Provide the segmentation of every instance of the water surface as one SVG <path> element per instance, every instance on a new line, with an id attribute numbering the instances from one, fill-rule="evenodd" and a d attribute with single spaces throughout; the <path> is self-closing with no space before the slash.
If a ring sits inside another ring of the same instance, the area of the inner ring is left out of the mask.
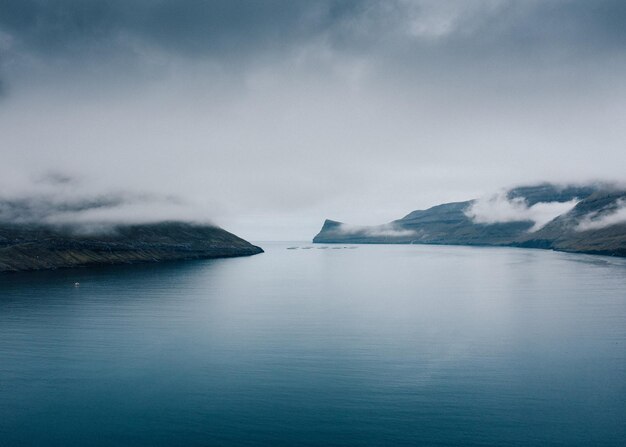
<path id="1" fill-rule="evenodd" d="M 245 258 L 1 275 L 0 280 L 0 446 L 368 446 L 463 445 L 467 446 L 626 445 L 626 260 L 525 249 L 430 246 L 360 246 L 356 249 L 285 249 L 305 244 L 264 244 L 266 254 Z"/>

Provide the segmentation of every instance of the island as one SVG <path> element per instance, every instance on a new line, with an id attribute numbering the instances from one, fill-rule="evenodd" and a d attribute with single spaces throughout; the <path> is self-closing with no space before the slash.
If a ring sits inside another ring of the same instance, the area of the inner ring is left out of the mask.
<path id="1" fill-rule="evenodd" d="M 325 220 L 321 230 L 313 239 L 313 243 L 394 244 L 434 244 L 488 246 L 509 246 L 550 249 L 562 251 L 626 257 L 626 190 L 615 185 L 598 184 L 567 186 L 543 183 L 538 185 L 522 186 L 488 198 L 441 204 L 424 210 L 416 210 L 402 218 L 385 224 L 373 226 L 356 226 L 333 220 Z M 547 215 L 551 218 L 545 222 L 541 221 Z M 548 213 L 562 212 L 553 216 Z"/>

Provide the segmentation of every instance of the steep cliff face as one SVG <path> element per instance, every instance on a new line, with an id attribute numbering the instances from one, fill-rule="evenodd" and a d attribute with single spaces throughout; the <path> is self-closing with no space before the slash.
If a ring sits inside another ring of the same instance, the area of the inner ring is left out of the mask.
<path id="1" fill-rule="evenodd" d="M 97 233 L 85 234 L 69 228 L 33 225 L 0 225 L 0 272 L 48 269 L 93 265 L 152 262 L 173 260 L 246 256 L 262 253 L 262 249 L 218 227 L 175 222 L 134 225 L 119 225 Z"/>
<path id="2" fill-rule="evenodd" d="M 621 219 L 622 214 L 626 214 L 626 192 L 600 185 L 558 187 L 550 184 L 514 188 L 503 196 L 507 209 L 498 211 L 492 219 L 476 219 L 471 211 L 477 201 L 473 200 L 438 205 L 428 209 L 414 211 L 402 218 L 383 225 L 367 227 L 354 226 L 327 219 L 320 232 L 312 241 L 319 243 L 372 243 L 518 246 L 621 256 L 626 256 L 626 219 Z M 559 204 L 570 203 L 573 208 L 537 229 L 537 222 L 532 219 L 545 204 Z"/>

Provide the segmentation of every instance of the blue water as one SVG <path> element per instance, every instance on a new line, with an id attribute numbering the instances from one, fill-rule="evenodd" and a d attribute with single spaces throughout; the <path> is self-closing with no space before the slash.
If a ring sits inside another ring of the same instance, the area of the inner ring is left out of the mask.
<path id="1" fill-rule="evenodd" d="M 626 260 L 523 249 L 428 246 L 360 246 L 356 249 L 286 250 L 286 244 L 263 244 L 266 254 L 245 258 L 0 275 L 0 446 L 446 446 L 450 445 L 477 446 L 626 446 Z"/>

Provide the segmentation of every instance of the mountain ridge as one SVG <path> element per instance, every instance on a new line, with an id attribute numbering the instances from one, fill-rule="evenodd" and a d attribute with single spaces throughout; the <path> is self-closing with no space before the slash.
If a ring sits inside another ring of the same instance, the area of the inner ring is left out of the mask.
<path id="1" fill-rule="evenodd" d="M 326 219 L 321 230 L 313 239 L 314 243 L 368 243 L 460 245 L 514 246 L 617 256 L 626 256 L 626 218 L 612 223 L 616 214 L 626 210 L 626 190 L 606 184 L 576 185 L 559 186 L 548 183 L 543 183 L 536 185 L 520 186 L 488 199 L 478 199 L 440 204 L 424 210 L 415 210 L 401 218 L 382 225 L 366 227 L 353 226 L 337 221 Z M 542 223 L 551 210 L 561 210 L 572 207 Z"/>

